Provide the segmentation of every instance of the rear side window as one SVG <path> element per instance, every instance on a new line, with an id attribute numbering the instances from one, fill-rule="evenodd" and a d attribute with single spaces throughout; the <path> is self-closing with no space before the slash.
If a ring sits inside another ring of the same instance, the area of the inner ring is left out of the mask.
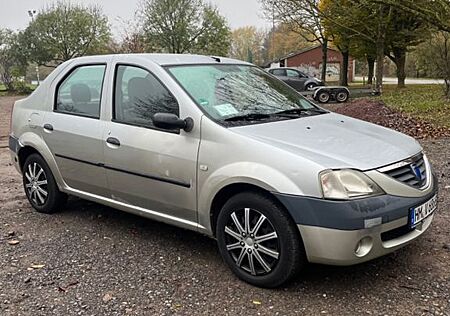
<path id="1" fill-rule="evenodd" d="M 70 74 L 57 88 L 57 98 L 55 110 L 59 112 L 97 118 L 100 116 L 100 107 L 103 82 L 106 66 L 104 65 L 86 65 L 74 69 Z"/>
<path id="2" fill-rule="evenodd" d="M 286 71 L 283 69 L 276 69 L 272 71 L 272 74 L 276 76 L 286 76 Z"/>
<path id="3" fill-rule="evenodd" d="M 114 120 L 123 123 L 147 127 L 154 127 L 152 119 L 153 115 L 157 113 L 169 113 L 179 115 L 179 107 L 175 98 L 162 84 L 156 77 L 146 70 L 138 67 L 133 66 L 119 65 L 116 70 L 115 87 Z"/>

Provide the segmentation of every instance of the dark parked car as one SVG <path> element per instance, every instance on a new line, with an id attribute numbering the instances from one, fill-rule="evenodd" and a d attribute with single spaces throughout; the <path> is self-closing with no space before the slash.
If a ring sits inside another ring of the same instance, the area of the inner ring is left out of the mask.
<path id="1" fill-rule="evenodd" d="M 298 91 L 302 91 L 311 90 L 318 86 L 323 86 L 324 84 L 322 81 L 314 77 L 308 75 L 296 69 L 290 68 L 274 68 L 269 70 L 269 72 L 292 87 Z"/>

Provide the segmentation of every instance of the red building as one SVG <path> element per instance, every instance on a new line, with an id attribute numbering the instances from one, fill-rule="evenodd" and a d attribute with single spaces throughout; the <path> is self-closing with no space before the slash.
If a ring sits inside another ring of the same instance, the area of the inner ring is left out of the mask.
<path id="1" fill-rule="evenodd" d="M 296 68 L 308 74 L 319 78 L 321 77 L 322 61 L 323 55 L 321 46 L 320 45 L 308 48 L 295 52 L 294 52 L 277 60 L 269 65 L 270 68 L 281 67 L 287 67 Z M 342 54 L 337 50 L 332 48 L 328 48 L 327 81 L 339 81 L 340 72 L 342 68 L 343 60 Z M 349 58 L 348 78 L 349 82 L 353 81 L 354 75 L 354 61 L 352 57 Z"/>

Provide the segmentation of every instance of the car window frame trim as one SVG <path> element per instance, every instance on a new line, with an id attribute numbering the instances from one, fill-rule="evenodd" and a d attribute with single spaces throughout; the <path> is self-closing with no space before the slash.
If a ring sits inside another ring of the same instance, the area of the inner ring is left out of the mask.
<path id="1" fill-rule="evenodd" d="M 108 68 L 108 62 L 89 62 L 87 63 L 77 64 L 70 68 L 62 77 L 57 83 L 55 87 L 55 91 L 53 103 L 53 112 L 63 114 L 70 115 L 87 118 L 91 119 L 100 120 L 102 110 L 103 92 L 106 75 Z M 98 117 L 86 114 L 60 110 L 57 109 L 58 92 L 60 87 L 77 68 L 85 67 L 86 66 L 105 66 L 101 84 L 99 104 L 99 113 Z"/>
<path id="2" fill-rule="evenodd" d="M 125 62 L 116 62 L 114 66 L 113 77 L 112 95 L 111 110 L 111 122 L 115 123 L 120 124 L 153 130 L 168 133 L 181 135 L 181 129 L 174 129 L 174 130 L 159 128 L 155 126 L 150 126 L 143 124 L 127 122 L 119 120 L 115 118 L 116 114 L 116 92 L 117 76 L 118 68 L 121 66 L 132 67 L 141 69 L 148 72 L 150 74 L 162 85 L 175 100 L 177 104 L 178 108 L 178 116 L 180 119 L 180 103 L 173 93 L 167 86 L 155 73 L 144 66 L 135 63 Z"/>

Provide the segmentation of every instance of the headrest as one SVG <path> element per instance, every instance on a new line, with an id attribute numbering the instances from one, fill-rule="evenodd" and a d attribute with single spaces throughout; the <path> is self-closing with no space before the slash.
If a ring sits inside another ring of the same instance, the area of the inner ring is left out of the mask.
<path id="1" fill-rule="evenodd" d="M 83 103 L 90 102 L 91 100 L 91 91 L 89 87 L 85 84 L 79 83 L 80 84 L 75 84 L 71 86 L 70 94 L 71 94 L 72 101 L 75 103 Z"/>

